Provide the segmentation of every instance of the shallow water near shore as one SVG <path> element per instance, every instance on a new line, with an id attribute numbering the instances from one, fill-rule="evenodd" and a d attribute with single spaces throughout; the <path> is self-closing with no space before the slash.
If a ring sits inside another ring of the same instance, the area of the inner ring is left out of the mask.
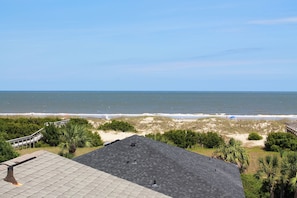
<path id="1" fill-rule="evenodd" d="M 162 116 L 180 119 L 193 119 L 207 117 L 218 117 L 234 119 L 297 119 L 297 92 L 144 92 L 140 91 L 130 92 L 111 92 L 89 91 L 0 91 L 0 115 L 35 115 L 39 116 L 60 115 L 64 116 L 71 115 L 83 117 L 111 118 L 125 116 Z"/>

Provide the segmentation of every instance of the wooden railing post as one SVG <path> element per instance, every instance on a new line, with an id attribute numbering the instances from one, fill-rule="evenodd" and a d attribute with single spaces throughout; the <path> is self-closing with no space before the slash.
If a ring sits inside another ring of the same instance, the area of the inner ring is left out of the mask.
<path id="1" fill-rule="evenodd" d="M 286 129 L 286 131 L 292 133 L 292 134 L 297 136 L 297 123 L 289 123 L 291 124 L 287 124 Z"/>

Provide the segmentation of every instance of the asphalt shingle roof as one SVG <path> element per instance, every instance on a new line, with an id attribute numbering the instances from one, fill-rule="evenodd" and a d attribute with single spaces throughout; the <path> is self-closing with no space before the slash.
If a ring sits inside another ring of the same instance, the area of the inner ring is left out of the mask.
<path id="1" fill-rule="evenodd" d="M 23 186 L 16 186 L 1 179 L 0 182 L 0 197 L 10 198 L 11 197 L 17 198 L 18 197 L 24 198 L 25 197 L 37 198 L 44 197 L 122 197 L 149 197 L 168 197 L 165 195 L 117 177 L 111 175 L 76 162 L 45 151 L 39 151 L 28 155 L 24 156 L 5 162 L 0 165 L 0 177 L 5 178 L 7 174 L 7 165 L 11 165 L 31 157 L 36 157 L 36 158 L 18 165 L 14 167 L 14 177 Z"/>
<path id="2" fill-rule="evenodd" d="M 173 197 L 235 197 L 237 198 L 244 197 L 244 193 L 239 171 L 235 165 L 187 151 L 183 149 L 152 140 L 147 138 L 135 135 L 84 155 L 78 157 L 73 160 L 135 183 Z"/>

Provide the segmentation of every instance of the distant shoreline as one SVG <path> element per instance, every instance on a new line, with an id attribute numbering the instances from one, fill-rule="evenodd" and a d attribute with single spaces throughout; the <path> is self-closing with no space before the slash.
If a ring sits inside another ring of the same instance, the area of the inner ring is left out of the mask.
<path id="1" fill-rule="evenodd" d="M 173 119 L 190 120 L 194 119 L 209 118 L 213 117 L 216 118 L 236 119 L 247 120 L 281 120 L 285 119 L 292 120 L 297 120 L 297 115 L 261 115 L 263 114 L 255 115 L 239 115 L 217 114 L 190 114 L 176 113 L 172 114 L 168 113 L 153 113 L 131 114 L 95 114 L 73 113 L 39 113 L 31 112 L 29 113 L 0 113 L 0 117 L 2 117 L 9 116 L 7 117 L 16 116 L 24 116 L 29 117 L 27 116 L 38 117 L 63 117 L 67 118 L 71 117 L 92 118 L 99 118 L 108 120 L 111 119 L 123 117 L 165 117 Z"/>

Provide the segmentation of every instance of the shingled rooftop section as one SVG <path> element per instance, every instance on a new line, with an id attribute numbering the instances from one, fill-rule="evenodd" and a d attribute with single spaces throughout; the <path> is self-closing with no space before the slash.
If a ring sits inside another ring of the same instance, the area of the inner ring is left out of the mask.
<path id="1" fill-rule="evenodd" d="M 187 151 L 183 149 L 152 140 L 141 136 L 134 135 L 134 136 L 116 142 L 102 148 L 76 158 L 74 160 L 81 163 L 121 178 L 173 197 L 237 197 L 235 198 L 245 197 L 239 171 L 237 166 L 233 164 L 224 162 L 220 160 L 211 158 Z"/>
<path id="2" fill-rule="evenodd" d="M 52 197 L 97 197 L 112 197 L 132 197 L 136 198 L 140 197 L 155 198 L 159 197 L 164 198 L 168 196 L 146 188 L 128 181 L 121 179 L 111 175 L 76 162 L 45 151 L 39 151 L 29 155 L 23 156 L 0 164 L 0 190 L 0 197 L 10 198 L 8 197 L 18 198 L 31 197 L 29 198 Z M 23 185 L 17 186 L 3 180 L 7 174 L 7 166 L 16 164 L 27 159 L 32 159 L 14 167 L 14 176 L 17 181 Z"/>

